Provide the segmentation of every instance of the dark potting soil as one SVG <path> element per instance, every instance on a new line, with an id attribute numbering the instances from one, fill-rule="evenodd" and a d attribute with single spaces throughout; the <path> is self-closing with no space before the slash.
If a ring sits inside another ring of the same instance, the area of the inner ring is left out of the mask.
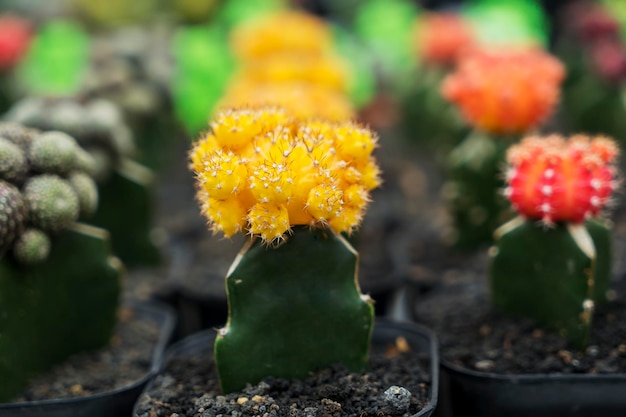
<path id="1" fill-rule="evenodd" d="M 577 373 L 603 374 L 608 373 L 626 373 L 626 277 L 614 283 L 609 303 L 599 307 L 594 315 L 590 343 L 583 352 L 568 344 L 562 335 L 537 326 L 531 320 L 505 315 L 490 306 L 486 285 L 479 283 L 467 283 L 447 286 L 415 302 L 415 319 L 433 328 L 439 337 L 441 357 L 444 361 L 478 371 L 502 374 Z"/>
<path id="2" fill-rule="evenodd" d="M 404 416 L 415 414 L 427 405 L 430 389 L 430 376 L 424 370 L 423 365 L 417 355 L 400 352 L 393 345 L 385 351 L 381 348 L 374 349 L 371 356 L 369 370 L 362 373 L 351 373 L 342 366 L 335 366 L 315 373 L 304 380 L 291 380 L 268 378 L 256 385 L 247 387 L 243 391 L 224 395 L 220 394 L 214 363 L 211 358 L 210 347 L 197 356 L 175 358 L 155 380 L 150 389 L 140 397 L 134 417 L 251 417 L 255 416 L 276 417 L 356 417 Z"/>
<path id="3" fill-rule="evenodd" d="M 64 362 L 32 380 L 30 384 L 21 395 L 14 399 L 13 402 L 33 401 L 66 398 L 80 397 L 108 391 L 134 383 L 144 377 L 151 367 L 152 357 L 152 350 L 158 340 L 160 329 L 158 323 L 152 320 L 136 317 L 130 309 L 122 308 L 119 314 L 119 320 L 109 346 L 96 351 L 74 355 Z"/>

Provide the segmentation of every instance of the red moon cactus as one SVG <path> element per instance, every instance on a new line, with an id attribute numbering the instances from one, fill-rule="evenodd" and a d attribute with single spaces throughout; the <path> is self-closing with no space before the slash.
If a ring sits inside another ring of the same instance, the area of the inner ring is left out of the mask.
<path id="1" fill-rule="evenodd" d="M 619 153 L 619 149 L 613 140 L 603 137 L 590 138 L 582 135 L 573 136 L 568 141 L 557 135 L 545 137 L 529 137 L 508 149 L 507 160 L 510 166 L 507 172 L 508 187 L 504 191 L 515 210 L 524 217 L 541 220 L 546 224 L 561 222 L 579 223 L 590 217 L 597 216 L 607 204 L 613 191 L 616 187 L 616 170 L 613 164 Z"/>

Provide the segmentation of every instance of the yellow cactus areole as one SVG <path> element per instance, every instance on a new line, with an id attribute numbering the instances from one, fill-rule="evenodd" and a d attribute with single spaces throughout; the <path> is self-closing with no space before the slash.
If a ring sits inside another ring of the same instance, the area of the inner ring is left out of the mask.
<path id="1" fill-rule="evenodd" d="M 346 96 L 335 91 L 320 86 L 305 82 L 295 82 L 260 84 L 246 78 L 242 78 L 233 82 L 227 90 L 218 108 L 237 107 L 248 105 L 258 107 L 268 105 L 275 105 L 286 109 L 296 118 L 300 120 L 317 119 L 322 119 L 339 122 L 356 118 L 356 113 L 353 105 Z"/>
<path id="2" fill-rule="evenodd" d="M 332 40 L 332 34 L 330 28 L 324 21 L 310 14 L 291 10 L 265 15 L 244 23 L 235 29 L 231 36 L 231 48 L 238 59 L 242 62 L 249 62 L 264 58 L 271 54 L 296 52 L 302 54 L 320 55 L 325 53 L 331 48 Z"/>
<path id="3" fill-rule="evenodd" d="M 372 154 L 377 142 L 377 136 L 371 131 L 353 122 L 303 121 L 294 117 L 284 109 L 276 107 L 242 108 L 222 110 L 211 123 L 211 131 L 199 140 L 191 152 L 191 167 L 195 174 L 199 200 L 202 212 L 208 219 L 212 230 L 228 236 L 241 232 L 260 236 L 267 243 L 281 242 L 292 226 L 330 227 L 333 231 L 350 233 L 359 226 L 370 198 L 369 192 L 380 184 L 380 171 Z"/>

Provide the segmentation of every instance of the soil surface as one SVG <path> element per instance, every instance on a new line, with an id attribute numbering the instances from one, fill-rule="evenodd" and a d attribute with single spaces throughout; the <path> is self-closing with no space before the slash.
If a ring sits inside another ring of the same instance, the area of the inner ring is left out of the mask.
<path id="1" fill-rule="evenodd" d="M 120 311 L 118 324 L 115 329 L 110 346 L 97 351 L 74 355 L 66 361 L 34 379 L 22 394 L 12 401 L 17 402 L 79 397 L 90 395 L 115 389 L 134 383 L 144 377 L 151 367 L 152 359 L 152 351 L 156 344 L 160 333 L 160 326 L 153 320 L 136 317 L 130 309 L 124 308 Z"/>
<path id="2" fill-rule="evenodd" d="M 203 352 L 199 352 L 194 356 L 174 358 L 167 367 L 153 382 L 150 389 L 141 396 L 137 404 L 135 417 L 209 417 L 224 416 L 251 417 L 255 416 L 276 417 L 369 417 L 413 415 L 426 406 L 430 390 L 430 377 L 417 355 L 404 353 L 392 345 L 385 351 L 383 347 L 375 348 L 371 357 L 369 370 L 361 374 L 351 373 L 341 366 L 336 366 L 315 373 L 303 381 L 269 378 L 240 392 L 224 395 L 220 394 L 210 346 Z"/>

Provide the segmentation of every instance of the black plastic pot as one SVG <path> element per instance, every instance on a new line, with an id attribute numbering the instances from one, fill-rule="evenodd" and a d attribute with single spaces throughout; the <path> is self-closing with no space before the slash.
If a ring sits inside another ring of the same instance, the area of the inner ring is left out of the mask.
<path id="1" fill-rule="evenodd" d="M 0 404 L 0 417 L 108 417 L 117 416 L 122 417 L 130 415 L 134 404 L 136 400 L 148 383 L 158 372 L 162 364 L 164 353 L 173 333 L 176 319 L 175 314 L 169 307 L 155 303 L 130 303 L 130 307 L 137 318 L 156 322 L 160 328 L 160 333 L 156 344 L 153 349 L 151 366 L 147 373 L 140 379 L 126 386 L 110 391 L 82 397 L 36 401 L 29 402 Z"/>
<path id="2" fill-rule="evenodd" d="M 474 371 L 442 361 L 441 368 L 441 386 L 440 405 L 437 415 L 449 417 L 519 417 L 523 416 L 544 417 L 594 416 L 611 417 L 622 417 L 626 415 L 626 374 L 603 375 L 593 374 L 546 374 L 524 375 L 500 375 Z"/>
<path id="3" fill-rule="evenodd" d="M 428 405 L 424 409 L 410 417 L 429 417 L 433 412 L 437 404 L 439 380 L 438 347 L 434 333 L 425 327 L 414 323 L 389 321 L 384 319 L 377 319 L 372 338 L 373 345 L 386 345 L 395 341 L 397 337 L 404 337 L 414 352 L 419 353 L 428 363 L 428 369 L 431 376 L 431 387 Z M 164 369 L 177 358 L 188 356 L 211 355 L 216 334 L 215 330 L 206 330 L 187 337 L 173 345 L 167 352 Z M 150 396 L 151 388 L 149 383 L 141 397 Z M 133 415 L 139 415 L 141 399 L 135 407 Z"/>

